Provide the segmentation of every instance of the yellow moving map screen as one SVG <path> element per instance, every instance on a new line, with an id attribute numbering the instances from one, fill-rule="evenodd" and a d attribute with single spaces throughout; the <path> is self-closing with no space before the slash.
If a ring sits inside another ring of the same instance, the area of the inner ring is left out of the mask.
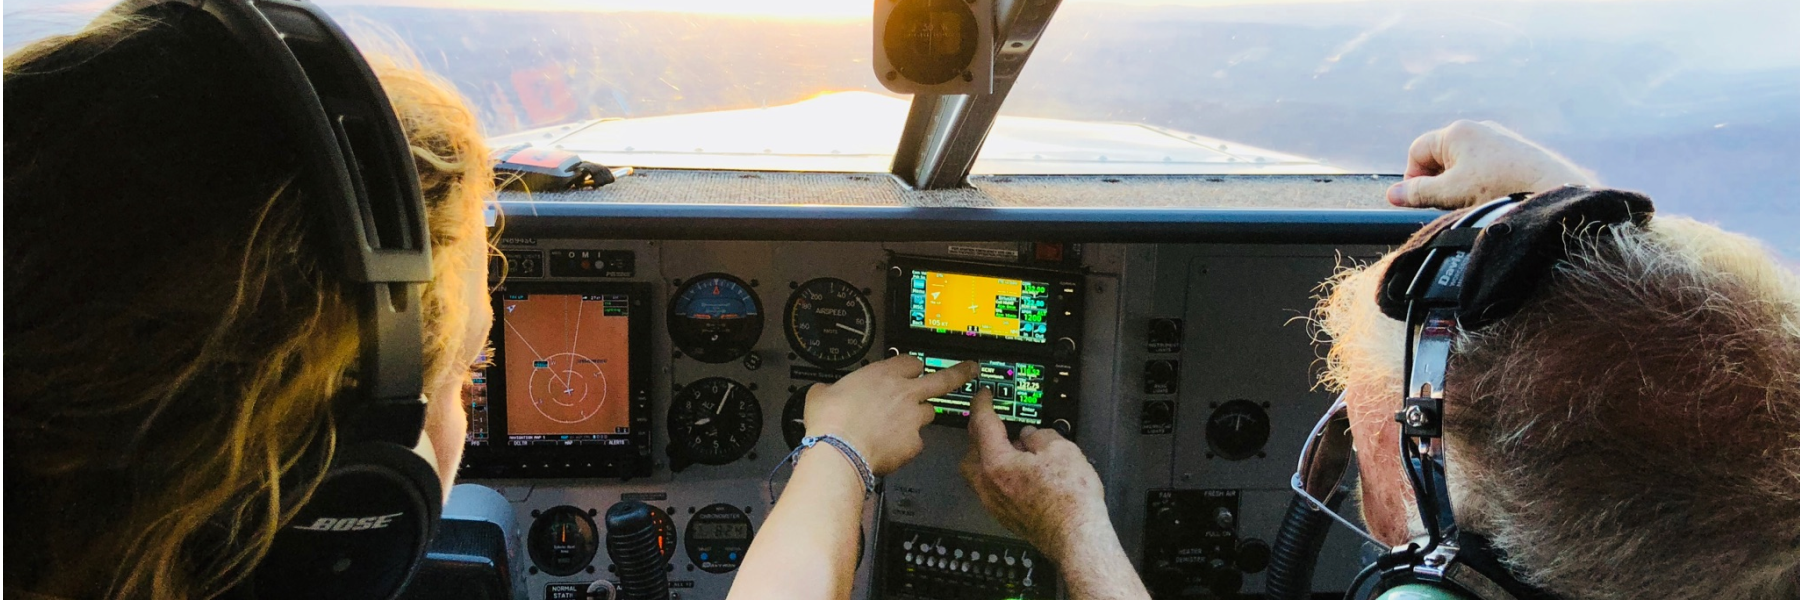
<path id="1" fill-rule="evenodd" d="M 1041 343 L 1045 343 L 1048 283 L 1006 278 L 919 270 L 912 271 L 909 316 L 909 327 L 938 333 Z"/>

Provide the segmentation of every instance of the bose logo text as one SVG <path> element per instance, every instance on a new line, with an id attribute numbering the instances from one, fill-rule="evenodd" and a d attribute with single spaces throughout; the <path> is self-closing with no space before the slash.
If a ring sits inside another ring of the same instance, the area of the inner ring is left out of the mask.
<path id="1" fill-rule="evenodd" d="M 355 518 L 357 517 L 337 518 L 319 518 L 309 525 L 293 527 L 295 529 L 313 531 L 327 531 L 331 532 L 358 531 L 385 528 L 389 526 L 394 518 L 400 516 L 405 513 L 395 513 L 386 515 Z"/>

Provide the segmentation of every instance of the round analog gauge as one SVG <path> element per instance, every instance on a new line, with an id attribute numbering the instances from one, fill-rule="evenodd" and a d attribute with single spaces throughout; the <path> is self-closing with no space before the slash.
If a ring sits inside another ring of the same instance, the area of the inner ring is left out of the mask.
<path id="1" fill-rule="evenodd" d="M 704 571 L 715 574 L 726 573 L 738 569 L 753 538 L 753 529 L 749 518 L 742 510 L 728 504 L 718 503 L 701 508 L 689 518 L 685 533 L 687 555 L 694 565 Z"/>
<path id="2" fill-rule="evenodd" d="M 595 523 L 587 512 L 576 507 L 563 505 L 540 512 L 533 522 L 528 534 L 528 548 L 530 557 L 539 570 L 553 576 L 569 576 L 581 572 L 590 565 L 599 548 L 599 539 Z"/>
<path id="3" fill-rule="evenodd" d="M 781 429 L 784 440 L 790 450 L 797 448 L 800 442 L 805 436 L 806 431 L 805 418 L 805 411 L 807 396 L 814 384 L 808 384 L 801 387 L 790 395 L 783 409 L 781 417 Z"/>
<path id="4" fill-rule="evenodd" d="M 968 73 L 969 66 L 975 57 L 979 18 L 966 2 L 955 0 L 922 0 L 897 4 L 890 13 L 880 41 L 894 70 L 906 79 L 926 85 L 943 84 Z"/>
<path id="5" fill-rule="evenodd" d="M 1206 430 L 1207 441 L 1213 453 L 1228 460 L 1241 460 L 1257 455 L 1264 447 L 1270 436 L 1269 415 L 1262 406 L 1248 400 L 1238 399 L 1227 402 L 1215 409 L 1208 419 Z"/>
<path id="6" fill-rule="evenodd" d="M 759 400 L 745 385 L 727 378 L 714 377 L 698 380 L 682 388 L 673 398 L 668 418 L 672 457 L 706 465 L 723 465 L 736 460 L 753 448 L 761 433 L 763 416 Z"/>
<path id="7" fill-rule="evenodd" d="M 873 344 L 875 331 L 874 312 L 866 295 L 847 282 L 833 278 L 817 278 L 798 285 L 786 305 L 784 312 L 784 332 L 792 349 L 807 360 L 822 367 L 835 368 L 846 366 L 862 358 Z"/>
<path id="8" fill-rule="evenodd" d="M 720 273 L 708 273 L 696 277 L 683 284 L 674 294 L 669 308 L 667 320 L 668 329 L 675 344 L 683 353 L 701 362 L 722 363 L 742 357 L 750 351 L 759 339 L 763 326 L 763 310 L 762 303 L 749 284 L 731 275 Z"/>

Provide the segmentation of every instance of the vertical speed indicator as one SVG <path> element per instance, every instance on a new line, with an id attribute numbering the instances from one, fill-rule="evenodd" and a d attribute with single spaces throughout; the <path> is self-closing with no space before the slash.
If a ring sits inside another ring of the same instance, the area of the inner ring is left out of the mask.
<path id="1" fill-rule="evenodd" d="M 847 366 L 862 358 L 873 345 L 875 332 L 874 312 L 865 294 L 848 282 L 834 278 L 816 278 L 797 285 L 784 310 L 784 331 L 791 348 L 800 356 L 821 367 L 836 368 Z"/>

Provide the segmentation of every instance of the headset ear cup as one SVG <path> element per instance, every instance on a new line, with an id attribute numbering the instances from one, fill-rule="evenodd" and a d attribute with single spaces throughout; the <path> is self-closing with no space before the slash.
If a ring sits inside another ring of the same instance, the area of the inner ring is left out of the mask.
<path id="1" fill-rule="evenodd" d="M 279 531 L 268 555 L 260 562 L 249 583 L 251 597 L 263 600 L 361 599 L 384 600 L 396 597 L 419 566 L 440 516 L 443 495 L 436 471 L 412 449 L 385 442 L 367 442 L 341 447 L 323 481 L 294 519 Z M 395 557 L 413 557 L 403 564 L 396 563 Z"/>
<path id="2" fill-rule="evenodd" d="M 1375 597 L 1375 600 L 1471 600 L 1471 597 L 1445 587 L 1419 583 L 1408 583 L 1383 591 Z"/>

